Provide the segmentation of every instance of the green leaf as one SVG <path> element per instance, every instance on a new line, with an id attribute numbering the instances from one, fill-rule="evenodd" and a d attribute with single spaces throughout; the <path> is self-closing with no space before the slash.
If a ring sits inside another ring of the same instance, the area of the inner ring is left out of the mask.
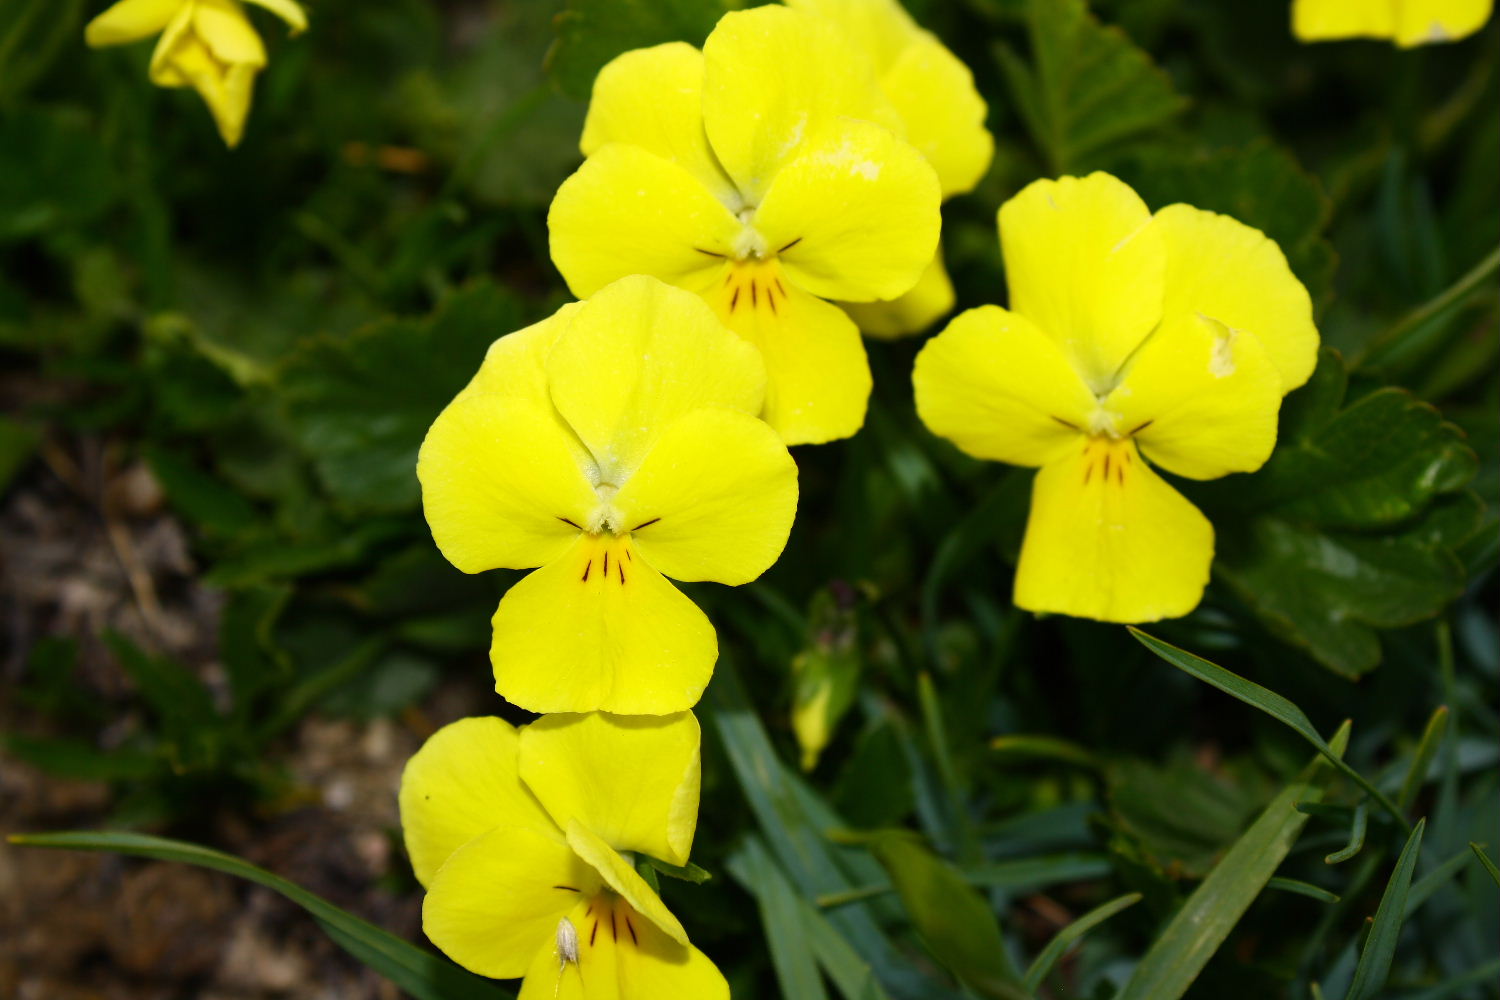
<path id="1" fill-rule="evenodd" d="M 1471 841 L 1469 846 L 1482 865 L 1496 883 L 1500 887 L 1500 869 L 1493 860 L 1488 857 L 1482 846 Z"/>
<path id="2" fill-rule="evenodd" d="M 1363 847 L 1367 823 L 1367 807 L 1365 802 L 1361 801 L 1353 811 L 1349 840 L 1346 847 L 1325 857 L 1325 863 L 1332 865 L 1346 861 L 1356 856 Z"/>
<path id="3" fill-rule="evenodd" d="M 308 911 L 342 948 L 418 1000 L 512 1000 L 513 994 L 464 971 L 439 956 L 411 944 L 335 906 L 298 885 L 231 855 L 193 844 L 141 834 L 124 833 L 65 832 L 57 833 L 12 835 L 9 842 L 25 846 L 109 852 L 196 865 L 234 875 L 273 890 Z"/>
<path id="4" fill-rule="evenodd" d="M 1016 1000 L 1028 997 L 1007 956 L 999 924 L 987 901 L 972 888 L 956 868 L 930 850 L 905 831 L 881 831 L 862 838 L 889 876 L 915 929 L 935 958 L 961 982 L 983 996 Z"/>
<path id="5" fill-rule="evenodd" d="M 1298 733 L 1323 755 L 1332 765 L 1354 781 L 1377 801 L 1405 828 L 1410 827 L 1400 809 L 1382 792 L 1345 762 L 1317 732 L 1304 712 L 1293 703 L 1276 693 L 1210 662 L 1153 637 L 1133 627 L 1129 627 L 1130 633 L 1155 654 L 1185 672 L 1266 713 Z"/>
<path id="6" fill-rule="evenodd" d="M 87 115 L 70 108 L 41 109 L 27 107 L 0 115 L 0 176 L 6 179 L 0 187 L 0 243 L 49 233 L 55 235 L 96 216 L 112 203 L 119 189 L 119 180 L 101 140 L 98 125 Z"/>
<path id="7" fill-rule="evenodd" d="M 1302 881 L 1278 876 L 1270 879 L 1267 884 L 1267 888 L 1298 894 L 1327 903 L 1336 903 L 1340 900 L 1339 896 L 1321 887 Z"/>
<path id="8" fill-rule="evenodd" d="M 1008 763 L 1010 759 L 1049 761 L 1064 763 L 1089 770 L 1098 770 L 1102 765 L 1100 759 L 1078 744 L 1060 738 L 1042 735 L 1013 734 L 994 737 L 989 746 L 1003 763 Z"/>
<path id="9" fill-rule="evenodd" d="M 1347 995 L 1345 1000 L 1371 1000 L 1382 992 L 1388 978 L 1397 942 L 1406 912 L 1406 898 L 1418 858 L 1426 821 L 1422 818 L 1413 828 L 1400 855 L 1379 905 Z"/>
<path id="10" fill-rule="evenodd" d="M 684 866 L 678 866 L 647 855 L 638 856 L 651 868 L 660 873 L 672 878 L 700 885 L 710 881 L 713 877 L 709 871 L 691 862 Z"/>
<path id="11" fill-rule="evenodd" d="M 1075 920 L 1059 931 L 1031 964 L 1024 976 L 1023 984 L 1028 993 L 1035 993 L 1041 986 L 1051 969 L 1070 947 L 1096 926 L 1118 913 L 1140 901 L 1144 897 L 1139 893 L 1129 893 L 1104 903 Z"/>
<path id="12" fill-rule="evenodd" d="M 454 295 L 431 317 L 422 321 L 391 320 L 373 324 L 346 338 L 316 337 L 290 358 L 280 380 L 280 391 L 295 439 L 312 459 L 324 487 L 339 501 L 361 511 L 405 511 L 415 508 L 419 493 L 415 470 L 417 452 L 431 422 L 476 372 L 491 341 L 524 325 L 525 315 L 515 294 L 489 283 L 477 283 Z"/>
<path id="13" fill-rule="evenodd" d="M 777 873 L 769 854 L 752 839 L 745 848 L 730 859 L 729 870 L 741 884 L 756 896 L 762 920 L 762 925 L 782 996 L 799 1000 L 826 1000 L 828 995 L 806 933 L 803 901 L 789 883 Z"/>
<path id="14" fill-rule="evenodd" d="M 1164 766 L 1126 756 L 1112 761 L 1106 770 L 1112 827 L 1134 838 L 1157 867 L 1195 878 L 1204 875 L 1266 801 L 1271 791 L 1255 784 L 1231 783 L 1205 769 L 1185 752 L 1175 756 Z"/>
<path id="15" fill-rule="evenodd" d="M 1167 76 L 1118 27 L 1102 25 L 1089 11 L 1084 0 L 1031 0 L 1026 17 L 1031 52 L 1029 64 L 1003 44 L 996 49 L 1019 111 L 1051 174 L 1079 174 L 1109 162 L 1109 153 L 1125 141 L 1169 123 L 1186 105 L 1186 100 L 1175 92 Z"/>
<path id="16" fill-rule="evenodd" d="M 16 734 L 0 735 L 0 746 L 14 756 L 58 777 L 94 781 L 138 781 L 149 777 L 165 765 L 152 755 L 116 748 L 104 750 L 79 740 L 32 737 Z"/>
<path id="17" fill-rule="evenodd" d="M 1430 765 L 1443 740 L 1449 716 L 1447 706 L 1439 706 L 1430 717 L 1409 767 L 1396 801 L 1404 809 L 1410 807 L 1418 792 L 1425 783 Z"/>
<path id="18" fill-rule="evenodd" d="M 1176 1000 L 1185 993 L 1284 860 L 1309 817 L 1295 808 L 1298 802 L 1320 801 L 1324 793 L 1316 778 L 1323 759 L 1316 757 L 1293 782 L 1278 794 L 1180 908 L 1149 949 L 1116 1000 Z M 1339 733 L 1325 754 L 1337 762 L 1348 737 L 1347 724 Z"/>
<path id="19" fill-rule="evenodd" d="M 595 76 L 606 63 L 624 51 L 672 41 L 685 41 L 699 47 L 725 12 L 744 5 L 736 0 L 568 0 L 566 9 L 556 17 L 557 37 L 548 55 L 548 70 L 563 92 L 576 99 L 586 100 L 590 95 Z"/>
<path id="20" fill-rule="evenodd" d="M 285 685 L 293 673 L 290 657 L 275 642 L 274 628 L 292 594 L 290 585 L 281 584 L 250 587 L 232 592 L 221 616 L 219 634 L 220 652 L 234 698 L 234 711 L 241 721 L 248 716 L 255 698 L 269 687 Z"/>
<path id="21" fill-rule="evenodd" d="M 176 450 L 159 447 L 147 447 L 145 457 L 155 478 L 161 486 L 174 510 L 207 534 L 221 536 L 233 536 L 252 526 L 257 520 L 256 508 L 239 491 L 219 477 L 203 469 Z"/>
<path id="22" fill-rule="evenodd" d="M 134 683 L 142 699 L 160 722 L 164 746 L 176 770 L 215 766 L 225 737 L 224 720 L 215 707 L 211 693 L 193 672 L 183 665 L 165 656 L 154 656 L 142 650 L 119 633 L 104 634 L 104 641 L 116 657 L 121 667 Z"/>

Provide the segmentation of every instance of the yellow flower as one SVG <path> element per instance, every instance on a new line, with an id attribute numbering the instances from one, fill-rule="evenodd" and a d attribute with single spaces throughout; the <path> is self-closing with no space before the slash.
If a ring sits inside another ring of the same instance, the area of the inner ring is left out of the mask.
<path id="1" fill-rule="evenodd" d="M 1476 33 L 1490 18 L 1494 0 L 1294 0 L 1292 13 L 1294 34 L 1301 41 L 1316 41 L 1364 37 L 1390 39 L 1399 47 L 1408 48 L 1430 43 L 1455 41 Z"/>
<path id="2" fill-rule="evenodd" d="M 152 56 L 150 71 L 151 82 L 164 87 L 194 87 L 209 107 L 224 142 L 231 148 L 238 144 L 251 101 L 255 75 L 266 64 L 266 52 L 240 0 L 121 0 L 90 21 L 84 33 L 87 45 L 96 48 L 133 42 L 161 33 L 161 37 Z M 307 27 L 306 15 L 296 0 L 247 0 L 279 15 L 295 35 Z"/>
<path id="3" fill-rule="evenodd" d="M 1274 448 L 1280 399 L 1308 379 L 1315 364 L 1318 338 L 1309 297 L 1274 242 L 1234 219 L 1178 204 L 1152 214 L 1133 190 L 1108 174 L 1036 181 L 1001 208 L 998 221 L 1010 293 L 1010 310 L 987 306 L 963 312 L 918 355 L 914 374 L 917 408 L 927 426 L 976 457 L 1038 468 L 1016 582 L 1015 602 L 1025 609 L 1121 622 L 1141 622 L 1188 614 L 1201 599 L 1213 554 L 1213 528 L 1199 511 L 1161 478 L 1146 461 L 1184 478 L 1209 479 L 1261 467 Z"/>
<path id="4" fill-rule="evenodd" d="M 438 730 L 406 765 L 398 796 L 404 836 L 415 874 L 427 890 L 423 908 L 424 933 L 452 959 L 474 973 L 493 978 L 525 977 L 520 1000 L 659 1000 L 670 997 L 728 1000 L 728 985 L 710 960 L 690 944 L 682 926 L 636 871 L 629 855 L 639 852 L 679 866 L 687 862 L 696 826 L 700 780 L 700 730 L 691 712 L 662 717 L 620 717 L 601 714 L 546 716 L 519 730 L 495 717 L 467 718 Z"/>
<path id="5" fill-rule="evenodd" d="M 585 163 L 558 191 L 549 216 L 552 257 L 574 293 L 583 298 L 625 274 L 646 273 L 704 296 L 730 328 L 761 349 L 768 377 L 763 415 L 790 445 L 851 436 L 862 424 L 872 380 L 858 329 L 844 312 L 824 299 L 863 301 L 895 298 L 912 288 L 935 252 L 940 224 L 938 177 L 919 151 L 896 135 L 901 118 L 881 94 L 868 61 L 826 20 L 778 5 L 725 14 L 700 51 L 680 42 L 629 52 L 609 63 L 597 77 L 582 140 Z"/>
<path id="6" fill-rule="evenodd" d="M 725 329 L 701 298 L 640 275 L 607 286 L 586 303 L 570 305 L 542 323 L 496 341 L 473 383 L 436 418 L 417 460 L 426 516 L 439 549 L 461 571 L 541 567 L 508 590 L 494 618 L 492 654 L 498 693 L 520 707 L 539 712 L 608 710 L 632 714 L 662 714 L 686 709 L 698 701 L 718 655 L 714 630 L 702 612 L 666 579 L 744 584 L 774 564 L 785 544 L 797 503 L 796 467 L 777 434 L 754 416 L 763 406 L 764 368 L 754 348 Z"/>
<path id="7" fill-rule="evenodd" d="M 994 152 L 993 138 L 985 127 L 987 107 L 974 84 L 971 72 L 937 37 L 919 27 L 897 0 L 786 0 L 788 5 L 832 20 L 856 49 L 870 56 L 882 91 L 902 120 L 905 138 L 925 156 L 937 173 L 944 199 L 972 190 L 987 170 Z M 952 310 L 956 297 L 939 250 L 913 289 L 892 301 L 852 304 L 845 307 L 864 333 L 887 339 L 921 331 Z"/>

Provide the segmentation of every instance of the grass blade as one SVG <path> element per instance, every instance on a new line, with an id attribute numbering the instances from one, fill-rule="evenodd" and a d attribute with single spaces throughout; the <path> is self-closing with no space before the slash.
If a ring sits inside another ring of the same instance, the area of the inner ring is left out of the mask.
<path id="1" fill-rule="evenodd" d="M 25 846 L 107 852 L 196 865 L 240 877 L 275 891 L 308 911 L 341 947 L 418 1000 L 512 1000 L 513 994 L 490 982 L 470 974 L 436 954 L 409 943 L 337 907 L 300 886 L 234 856 L 194 844 L 141 834 L 121 832 L 67 832 L 12 835 L 9 842 Z"/>
<path id="2" fill-rule="evenodd" d="M 1500 870 L 1494 861 L 1489 858 L 1479 843 L 1470 842 L 1469 846 L 1482 865 L 1494 880 L 1499 887 L 1500 885 Z"/>
<path id="3" fill-rule="evenodd" d="M 1190 896 L 1149 949 L 1117 1000 L 1176 1000 L 1184 994 L 1283 861 L 1309 817 L 1295 808 L 1299 802 L 1321 800 L 1324 790 L 1315 782 L 1322 760 L 1316 757 L 1293 782 L 1278 794 Z M 1347 742 L 1349 728 L 1347 722 L 1333 739 L 1339 753 Z"/>
<path id="4" fill-rule="evenodd" d="M 781 994 L 789 1000 L 827 1000 L 828 995 L 811 948 L 803 915 L 803 901 L 790 884 L 780 875 L 766 850 L 753 839 L 729 861 L 729 872 L 757 898 L 764 933 Z"/>
<path id="5" fill-rule="evenodd" d="M 1301 895 L 1327 903 L 1337 903 L 1340 897 L 1332 892 L 1307 882 L 1281 877 L 1272 877 L 1267 884 L 1267 888 L 1290 892 Z"/>
<path id="6" fill-rule="evenodd" d="M 1367 810 L 1365 802 L 1361 801 L 1355 808 L 1352 820 L 1349 840 L 1347 846 L 1340 850 L 1329 854 L 1325 858 L 1325 863 L 1332 865 L 1346 861 L 1355 856 L 1363 847 L 1367 823 Z"/>
<path id="7" fill-rule="evenodd" d="M 1406 899 L 1420 850 L 1425 824 L 1425 818 L 1417 823 L 1403 848 L 1374 917 L 1374 921 L 1359 960 L 1346 1000 L 1370 1000 L 1384 989 L 1390 970 L 1399 933 L 1406 914 Z"/>
<path id="8" fill-rule="evenodd" d="M 1439 706 L 1429 719 L 1397 798 L 1397 804 L 1403 809 L 1409 808 L 1426 779 L 1429 768 L 1446 731 L 1449 714 L 1447 706 Z"/>
<path id="9" fill-rule="evenodd" d="M 1093 928 L 1116 914 L 1140 901 L 1144 897 L 1139 893 L 1130 893 L 1107 902 L 1078 918 L 1058 932 L 1028 968 L 1023 978 L 1023 984 L 1028 992 L 1035 993 L 1055 964 L 1071 946 Z"/>
<path id="10" fill-rule="evenodd" d="M 1304 712 L 1292 702 L 1270 690 L 1200 657 L 1164 642 L 1134 627 L 1128 627 L 1131 634 L 1158 656 L 1187 673 L 1262 711 L 1286 725 L 1302 736 L 1330 762 L 1369 794 L 1409 832 L 1411 827 L 1404 814 L 1389 797 L 1340 758 L 1320 736 Z"/>

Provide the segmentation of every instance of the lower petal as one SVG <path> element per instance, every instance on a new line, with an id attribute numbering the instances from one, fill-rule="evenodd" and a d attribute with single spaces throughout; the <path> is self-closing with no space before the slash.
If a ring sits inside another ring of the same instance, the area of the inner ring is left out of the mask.
<path id="1" fill-rule="evenodd" d="M 583 535 L 564 555 L 518 582 L 504 597 L 494 618 L 491 652 L 498 693 L 519 707 L 538 713 L 604 711 L 626 714 L 660 715 L 686 710 L 697 702 L 711 675 L 718 654 L 715 631 L 702 611 L 633 551 L 627 538 Z"/>
<path id="2" fill-rule="evenodd" d="M 842 309 L 806 293 L 789 282 L 774 262 L 746 265 L 727 271 L 725 283 L 707 295 L 725 325 L 758 347 L 766 366 L 767 386 L 762 418 L 789 444 L 821 443 L 854 435 L 863 424 L 872 382 L 865 350 L 856 325 Z M 764 272 L 762 279 L 752 276 L 755 269 Z"/>
<path id="3" fill-rule="evenodd" d="M 1140 623 L 1186 615 L 1197 606 L 1208 581 L 1214 543 L 1213 528 L 1201 512 L 1146 465 L 1130 441 L 1086 440 L 1076 452 L 1039 470 L 1033 488 L 1032 503 L 1015 583 L 1015 603 L 1024 609 L 1113 622 Z"/>
<path id="4" fill-rule="evenodd" d="M 423 929 L 429 939 L 451 959 L 476 974 L 492 978 L 515 978 L 526 973 L 541 942 L 553 940 L 558 922 L 582 899 L 594 896 L 603 881 L 565 842 L 530 830 L 502 827 L 475 839 L 454 853 L 437 873 L 423 902 Z"/>
<path id="5" fill-rule="evenodd" d="M 911 290 L 893 300 L 864 303 L 844 303 L 843 307 L 865 335 L 881 339 L 893 339 L 921 332 L 952 311 L 956 300 L 955 291 L 946 270 L 940 248 Z"/>

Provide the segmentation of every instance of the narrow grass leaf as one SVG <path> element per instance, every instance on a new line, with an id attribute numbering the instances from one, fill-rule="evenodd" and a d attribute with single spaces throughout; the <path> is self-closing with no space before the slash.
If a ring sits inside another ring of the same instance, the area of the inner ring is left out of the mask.
<path id="1" fill-rule="evenodd" d="M 418 1000 L 510 1000 L 515 995 L 465 971 L 433 953 L 405 941 L 337 907 L 304 888 L 234 856 L 194 844 L 141 834 L 120 832 L 65 832 L 13 835 L 9 842 L 25 846 L 108 852 L 195 865 L 237 876 L 275 891 L 308 911 L 341 947 Z"/>
<path id="2" fill-rule="evenodd" d="M 1494 880 L 1499 887 L 1500 885 L 1500 869 L 1493 860 L 1491 860 L 1483 849 L 1478 843 L 1470 842 L 1469 846 L 1482 865 Z"/>
<path id="3" fill-rule="evenodd" d="M 1407 896 L 1419 854 L 1426 821 L 1422 819 L 1415 825 L 1400 855 L 1377 910 L 1345 1000 L 1370 1000 L 1382 993 L 1389 975 L 1399 934 L 1405 918 Z"/>
<path id="4" fill-rule="evenodd" d="M 1305 713 L 1292 702 L 1280 695 L 1200 657 L 1164 642 L 1134 627 L 1128 627 L 1131 634 L 1158 656 L 1187 673 L 1268 714 L 1301 735 L 1331 763 L 1368 793 L 1407 830 L 1412 829 L 1401 809 L 1367 779 L 1341 759 L 1320 736 Z"/>
<path id="5" fill-rule="evenodd" d="M 1446 706 L 1439 706 L 1430 717 L 1397 797 L 1397 803 L 1403 810 L 1409 808 L 1425 781 L 1432 761 L 1444 737 L 1450 712 Z"/>
<path id="6" fill-rule="evenodd" d="M 1001 759 L 1036 760 L 1064 763 L 1091 770 L 1098 770 L 1102 765 L 1096 756 L 1074 742 L 1050 736 L 1017 734 L 994 737 L 989 746 Z"/>
<path id="7" fill-rule="evenodd" d="M 1363 847 L 1367 823 L 1367 810 L 1366 803 L 1361 801 L 1356 807 L 1353 813 L 1349 840 L 1346 847 L 1336 852 L 1328 854 L 1324 859 L 1326 864 L 1337 864 L 1348 860 L 1356 856 Z"/>
<path id="8" fill-rule="evenodd" d="M 1131 893 L 1111 900 L 1090 911 L 1060 930 L 1037 957 L 1025 973 L 1023 984 L 1027 991 L 1034 994 L 1058 960 L 1070 947 L 1096 926 L 1118 913 L 1140 901 L 1144 897 L 1139 893 Z"/>
<path id="9" fill-rule="evenodd" d="M 1267 884 L 1267 889 L 1275 889 L 1301 895 L 1327 903 L 1339 903 L 1339 896 L 1325 889 L 1307 882 L 1278 876 L 1270 879 Z"/>
<path id="10" fill-rule="evenodd" d="M 752 839 L 744 848 L 730 859 L 729 870 L 739 882 L 756 896 L 764 932 L 781 995 L 789 1000 L 827 1000 L 828 995 L 811 948 L 803 918 L 803 900 L 777 870 L 774 863 L 765 849 Z"/>

